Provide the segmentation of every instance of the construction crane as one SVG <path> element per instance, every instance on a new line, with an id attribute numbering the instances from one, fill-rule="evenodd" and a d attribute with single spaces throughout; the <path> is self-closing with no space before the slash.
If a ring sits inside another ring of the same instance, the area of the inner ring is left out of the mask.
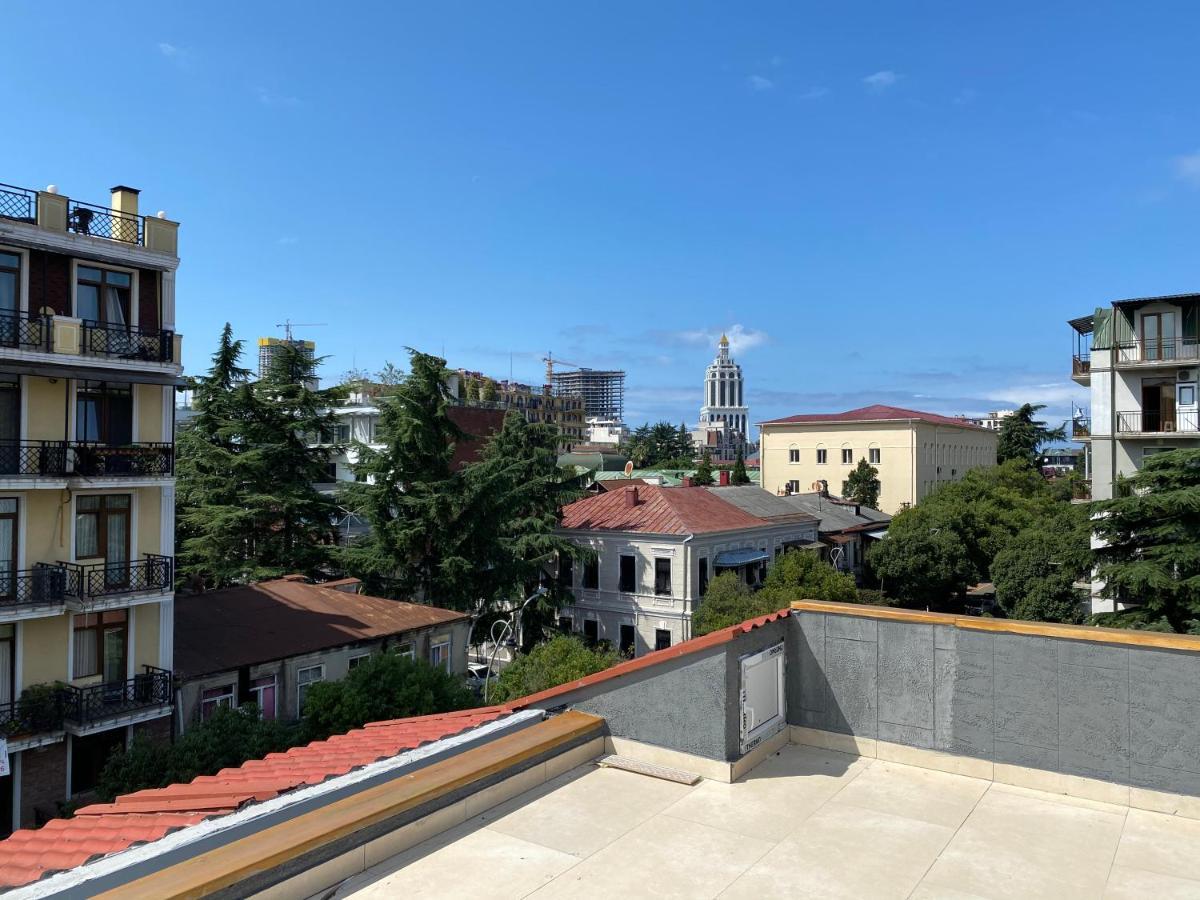
<path id="1" fill-rule="evenodd" d="M 293 334 L 292 329 L 295 327 L 323 327 L 329 323 L 294 323 L 286 318 L 284 323 L 277 323 L 275 327 L 285 329 L 285 339 L 290 343 L 293 339 Z"/>
<path id="2" fill-rule="evenodd" d="M 587 367 L 576 364 L 570 361 L 561 359 L 555 360 L 552 356 L 552 352 L 548 351 L 547 356 L 542 360 L 546 365 L 546 383 L 551 384 L 553 380 L 553 366 L 555 362 L 576 369 L 586 369 Z"/>

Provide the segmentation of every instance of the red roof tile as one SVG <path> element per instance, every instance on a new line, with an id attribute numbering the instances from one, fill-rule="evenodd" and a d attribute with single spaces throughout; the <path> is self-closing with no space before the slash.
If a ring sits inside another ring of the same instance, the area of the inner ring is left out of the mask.
<path id="1" fill-rule="evenodd" d="M 628 505 L 627 496 L 634 488 L 602 493 L 576 501 L 563 508 L 562 528 L 585 530 L 604 530 L 660 534 L 692 534 L 760 527 L 771 524 L 700 488 L 666 487 L 640 484 L 637 488 L 637 505 Z"/>
<path id="2" fill-rule="evenodd" d="M 941 424 L 983 430 L 964 419 L 884 405 L 876 404 L 840 413 L 822 413 L 797 415 L 759 423 L 761 425 L 772 425 L 794 423 L 825 423 L 886 421 L 914 419 L 934 424 Z"/>

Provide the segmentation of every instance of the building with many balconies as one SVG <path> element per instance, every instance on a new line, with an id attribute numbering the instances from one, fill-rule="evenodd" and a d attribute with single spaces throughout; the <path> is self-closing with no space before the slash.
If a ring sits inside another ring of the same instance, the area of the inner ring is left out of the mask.
<path id="1" fill-rule="evenodd" d="M 139 214 L 137 189 L 113 187 L 110 208 L 83 203 L 59 193 L 0 185 L 0 736 L 6 737 L 10 775 L 0 778 L 0 834 L 58 813 L 58 805 L 89 793 L 109 752 L 140 732 L 169 736 L 171 719 L 174 497 L 173 393 L 181 373 L 180 340 L 174 329 L 177 222 Z"/>

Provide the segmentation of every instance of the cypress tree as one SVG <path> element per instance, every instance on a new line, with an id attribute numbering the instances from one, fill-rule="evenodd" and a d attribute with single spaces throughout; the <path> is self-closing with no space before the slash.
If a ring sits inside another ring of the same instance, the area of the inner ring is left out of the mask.
<path id="1" fill-rule="evenodd" d="M 730 482 L 733 485 L 743 485 L 750 484 L 751 480 L 748 474 L 745 463 L 743 449 L 739 446 L 734 466 L 731 473 Z"/>

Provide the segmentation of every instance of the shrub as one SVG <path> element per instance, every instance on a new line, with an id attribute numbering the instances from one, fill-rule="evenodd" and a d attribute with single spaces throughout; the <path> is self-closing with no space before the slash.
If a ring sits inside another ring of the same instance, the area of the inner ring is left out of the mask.
<path id="1" fill-rule="evenodd" d="M 621 657 L 607 646 L 591 648 L 576 636 L 559 635 L 533 648 L 529 653 L 521 654 L 503 670 L 489 693 L 488 702 L 502 702 L 516 699 L 600 672 L 618 663 Z"/>

